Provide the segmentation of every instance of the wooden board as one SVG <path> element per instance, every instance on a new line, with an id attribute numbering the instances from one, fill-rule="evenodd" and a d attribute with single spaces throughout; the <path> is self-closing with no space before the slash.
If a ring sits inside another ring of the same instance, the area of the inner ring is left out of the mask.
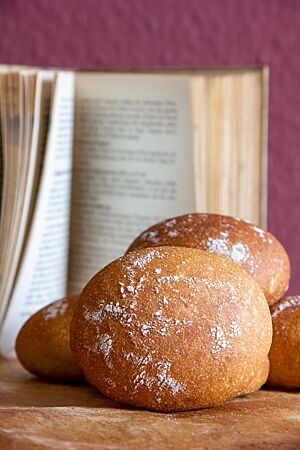
<path id="1" fill-rule="evenodd" d="M 44 382 L 33 377 L 22 369 L 16 361 L 1 361 L 0 362 L 0 449 L 31 449 L 133 449 L 137 450 L 150 449 L 205 449 L 209 450 L 264 449 L 276 450 L 281 449 L 300 450 L 300 393 L 294 392 L 265 390 L 237 399 L 219 407 L 197 411 L 172 414 L 155 413 L 122 406 L 106 398 L 89 386 L 73 386 Z"/>

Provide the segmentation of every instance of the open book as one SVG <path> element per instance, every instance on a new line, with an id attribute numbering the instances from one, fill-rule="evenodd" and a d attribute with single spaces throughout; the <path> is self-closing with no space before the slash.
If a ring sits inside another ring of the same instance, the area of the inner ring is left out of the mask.
<path id="1" fill-rule="evenodd" d="M 26 319 L 41 307 L 69 293 L 79 292 L 94 273 L 124 252 L 136 235 L 150 225 L 164 218 L 193 211 L 216 212 L 242 217 L 262 226 L 266 225 L 266 123 L 268 76 L 266 68 L 159 72 L 127 73 L 79 72 L 3 67 L 0 71 L 1 142 L 0 147 L 0 203 L 1 211 L 0 234 L 0 352 L 7 357 L 14 356 L 14 343 L 17 332 Z"/>

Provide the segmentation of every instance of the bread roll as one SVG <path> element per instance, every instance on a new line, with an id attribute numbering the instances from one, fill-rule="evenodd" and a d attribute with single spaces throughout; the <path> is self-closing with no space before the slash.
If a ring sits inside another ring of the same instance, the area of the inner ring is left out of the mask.
<path id="1" fill-rule="evenodd" d="M 271 307 L 271 311 L 273 326 L 273 339 L 271 349 L 269 354 L 270 364 L 270 370 L 267 384 L 274 386 L 278 386 L 288 388 L 300 388 L 300 296 L 292 296 L 284 298 Z"/>
<path id="2" fill-rule="evenodd" d="M 87 379 L 104 394 L 117 401 L 153 410 L 166 411 L 188 410 L 218 405 L 236 396 L 259 388 L 266 380 L 266 362 L 271 343 L 271 317 L 265 297 L 257 284 L 241 267 L 222 257 L 195 249 L 174 247 L 162 247 L 154 249 L 143 249 L 132 252 L 116 260 L 97 273 L 84 288 L 76 308 L 71 326 L 71 348 Z"/>
<path id="3" fill-rule="evenodd" d="M 79 381 L 83 380 L 83 375 L 70 350 L 70 324 L 79 295 L 68 297 L 50 304 L 36 313 L 28 319 L 18 334 L 16 342 L 16 353 L 19 360 L 25 369 L 37 376 L 44 378 L 61 381 Z"/>
<path id="4" fill-rule="evenodd" d="M 195 248 L 225 256 L 243 267 L 252 276 L 262 289 L 269 304 L 273 303 L 282 297 L 288 288 L 290 277 L 290 265 L 288 256 L 281 244 L 272 234 L 248 222 L 235 218 L 213 214 L 199 214 L 195 213 L 173 218 L 159 223 L 149 228 L 136 238 L 127 251 L 139 248 L 158 246 L 181 246 Z"/>
<path id="5" fill-rule="evenodd" d="M 240 393 L 240 395 L 244 395 L 252 393 L 258 390 L 258 386 L 262 386 L 266 381 L 268 377 L 270 364 L 269 363 L 269 358 L 267 357 L 264 364 L 261 368 L 261 369 L 249 382 L 247 389 L 243 392 Z"/>

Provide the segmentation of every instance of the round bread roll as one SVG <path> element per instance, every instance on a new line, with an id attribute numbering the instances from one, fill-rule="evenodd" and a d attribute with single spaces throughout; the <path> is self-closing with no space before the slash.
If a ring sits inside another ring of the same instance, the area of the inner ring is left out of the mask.
<path id="1" fill-rule="evenodd" d="M 273 339 L 271 349 L 269 354 L 270 366 L 270 370 L 267 384 L 274 386 L 278 386 L 288 388 L 300 388 L 300 296 L 292 296 L 284 298 L 271 307 L 271 311 L 273 326 Z"/>
<path id="2" fill-rule="evenodd" d="M 290 277 L 290 264 L 288 256 L 281 244 L 272 234 L 248 222 L 231 217 L 214 214 L 201 214 L 195 213 L 169 219 L 152 226 L 142 233 L 130 246 L 128 252 L 136 249 L 157 246 L 179 246 L 195 248 L 225 256 L 243 267 L 254 279 L 262 289 L 269 304 L 273 303 L 282 297 L 288 288 Z"/>
<path id="3" fill-rule="evenodd" d="M 21 364 L 30 372 L 40 377 L 50 379 L 61 381 L 69 381 L 74 382 L 84 380 L 83 375 L 70 349 L 70 325 L 79 295 L 74 295 L 50 304 L 39 311 L 27 320 L 21 329 L 17 337 L 16 344 L 16 354 Z"/>
<path id="4" fill-rule="evenodd" d="M 261 369 L 256 375 L 256 376 L 249 380 L 249 384 L 246 390 L 245 391 L 240 393 L 239 395 L 244 395 L 252 393 L 256 391 L 264 384 L 265 384 L 268 377 L 270 364 L 269 363 L 269 358 L 267 357 L 264 364 Z"/>
<path id="5" fill-rule="evenodd" d="M 71 348 L 87 379 L 105 395 L 117 401 L 159 411 L 172 411 L 196 409 L 217 405 L 238 395 L 258 389 L 266 380 L 266 362 L 272 335 L 271 317 L 265 297 L 257 284 L 241 267 L 222 257 L 195 249 L 174 247 L 161 247 L 154 249 L 143 249 L 132 252 L 114 261 L 95 275 L 85 287 L 78 302 L 71 326 Z"/>

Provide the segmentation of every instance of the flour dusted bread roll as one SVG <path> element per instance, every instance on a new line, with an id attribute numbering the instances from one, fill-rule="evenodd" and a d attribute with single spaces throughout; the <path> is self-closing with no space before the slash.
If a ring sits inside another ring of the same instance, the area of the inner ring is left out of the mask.
<path id="1" fill-rule="evenodd" d="M 225 256 L 243 267 L 252 276 L 262 289 L 269 304 L 273 303 L 282 297 L 288 288 L 290 277 L 290 265 L 288 256 L 279 241 L 270 233 L 248 222 L 231 217 L 214 214 L 202 214 L 194 213 L 173 218 L 159 223 L 149 228 L 136 238 L 127 251 L 139 248 L 158 246 L 181 246 L 195 248 Z"/>
<path id="2" fill-rule="evenodd" d="M 300 388 L 300 296 L 293 296 L 284 298 L 271 307 L 271 311 L 273 326 L 273 339 L 271 349 L 269 354 L 270 364 L 270 370 L 267 382 L 268 385 L 290 388 Z"/>
<path id="3" fill-rule="evenodd" d="M 70 349 L 70 325 L 74 310 L 76 304 L 79 296 L 71 296 L 64 299 L 52 303 L 39 311 L 26 321 L 19 333 L 16 342 L 16 350 L 17 356 L 22 365 L 30 372 L 40 377 L 56 380 L 67 381 L 79 381 L 83 380 L 83 375 Z"/>
<path id="4" fill-rule="evenodd" d="M 262 366 L 260 371 L 255 374 L 251 380 L 249 380 L 249 383 L 246 390 L 245 391 L 240 393 L 240 395 L 244 395 L 255 392 L 259 389 L 259 387 L 265 383 L 263 380 L 267 380 L 269 372 L 269 368 L 270 366 L 268 357 L 267 357 L 263 366 Z"/>
<path id="5" fill-rule="evenodd" d="M 174 247 L 159 247 L 134 251 L 116 260 L 95 275 L 85 287 L 79 299 L 71 326 L 71 348 L 87 379 L 104 394 L 117 401 L 159 411 L 189 410 L 217 405 L 240 394 L 258 389 L 266 380 L 266 361 L 271 342 L 271 317 L 265 297 L 256 282 L 239 266 L 222 257 L 195 249 Z"/>

